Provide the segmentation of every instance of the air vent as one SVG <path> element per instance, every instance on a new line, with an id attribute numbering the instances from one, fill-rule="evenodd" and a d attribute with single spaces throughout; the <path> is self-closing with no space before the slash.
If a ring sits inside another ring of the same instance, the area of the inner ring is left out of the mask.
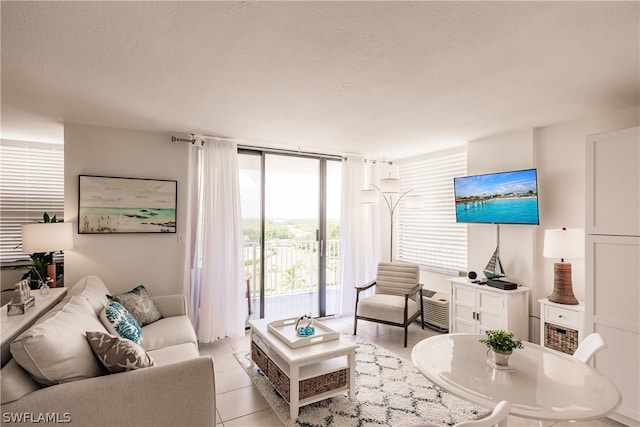
<path id="1" fill-rule="evenodd" d="M 422 290 L 424 314 L 425 325 L 433 328 L 439 331 L 448 332 L 449 326 L 449 295 L 445 293 L 428 290 Z"/>

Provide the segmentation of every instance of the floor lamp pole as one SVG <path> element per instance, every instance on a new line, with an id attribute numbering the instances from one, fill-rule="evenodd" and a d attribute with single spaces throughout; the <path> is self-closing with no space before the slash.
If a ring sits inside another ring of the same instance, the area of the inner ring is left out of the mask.
<path id="1" fill-rule="evenodd" d="M 386 203 L 389 209 L 390 223 L 390 262 L 393 262 L 393 245 L 394 223 L 394 217 L 395 211 L 399 203 L 405 195 L 413 190 L 407 190 L 399 195 L 397 199 L 394 204 L 391 194 L 387 195 L 382 194 L 382 196 Z"/>

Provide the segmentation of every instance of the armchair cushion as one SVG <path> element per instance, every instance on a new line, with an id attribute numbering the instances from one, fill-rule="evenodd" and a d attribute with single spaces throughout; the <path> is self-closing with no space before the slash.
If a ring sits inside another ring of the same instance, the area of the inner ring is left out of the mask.
<path id="1" fill-rule="evenodd" d="M 402 296 L 383 294 L 375 294 L 360 301 L 357 308 L 357 315 L 361 317 L 373 318 L 389 322 L 403 324 L 404 322 L 404 312 L 405 298 Z M 414 300 L 408 298 L 408 317 L 411 317 L 421 309 Z"/>

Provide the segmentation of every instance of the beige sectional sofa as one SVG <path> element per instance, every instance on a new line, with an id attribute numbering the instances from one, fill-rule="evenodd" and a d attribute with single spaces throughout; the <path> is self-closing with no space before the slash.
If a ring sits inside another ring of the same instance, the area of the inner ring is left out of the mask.
<path id="1" fill-rule="evenodd" d="M 97 276 L 86 276 L 71 288 L 64 300 L 11 343 L 12 358 L 0 372 L 2 408 L 2 424 L 17 424 L 58 425 L 62 423 L 80 426 L 215 426 L 215 387 L 213 361 L 210 356 L 199 356 L 196 334 L 186 314 L 185 298 L 181 295 L 158 296 L 150 298 L 162 315 L 161 319 L 142 327 L 144 349 L 156 365 L 110 375 L 94 354 L 85 336 L 86 332 L 107 332 L 100 320 L 100 314 L 109 301 L 106 295 L 111 293 Z"/>

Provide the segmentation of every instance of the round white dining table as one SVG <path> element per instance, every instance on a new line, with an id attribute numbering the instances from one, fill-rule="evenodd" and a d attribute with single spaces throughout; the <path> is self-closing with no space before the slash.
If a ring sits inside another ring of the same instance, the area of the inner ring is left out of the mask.
<path id="1" fill-rule="evenodd" d="M 502 399 L 511 402 L 510 415 L 543 421 L 578 421 L 602 418 L 616 409 L 621 401 L 621 394 L 609 379 L 590 366 L 568 355 L 533 343 L 523 342 L 524 348 L 514 350 L 510 357 L 508 369 L 496 369 L 489 365 L 486 345 L 478 341 L 484 335 L 468 334 L 445 334 L 428 338 L 415 345 L 412 351 L 412 360 L 419 371 L 429 380 L 443 389 L 463 399 L 491 409 Z"/>

